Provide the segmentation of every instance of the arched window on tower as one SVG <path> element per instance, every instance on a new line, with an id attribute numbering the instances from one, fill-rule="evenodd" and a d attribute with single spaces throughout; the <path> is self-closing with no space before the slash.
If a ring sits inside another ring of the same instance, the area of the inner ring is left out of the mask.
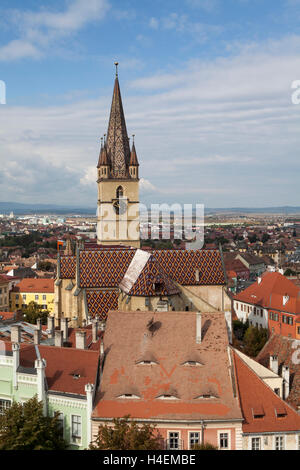
<path id="1" fill-rule="evenodd" d="M 120 185 L 117 189 L 116 194 L 117 199 L 119 199 L 123 197 L 124 193 L 123 189 Z"/>

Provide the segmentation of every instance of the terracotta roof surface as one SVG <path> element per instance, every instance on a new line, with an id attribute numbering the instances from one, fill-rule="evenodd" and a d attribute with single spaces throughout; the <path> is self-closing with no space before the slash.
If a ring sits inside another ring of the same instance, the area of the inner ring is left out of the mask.
<path id="1" fill-rule="evenodd" d="M 262 306 L 262 307 L 275 309 L 291 313 L 300 313 L 300 289 L 296 285 L 281 274 L 277 272 L 268 272 L 263 274 L 261 282 L 257 281 L 246 289 L 234 297 L 234 300 L 238 300 L 243 302 Z M 283 296 L 285 296 L 289 296 L 288 302 L 283 306 Z"/>
<path id="2" fill-rule="evenodd" d="M 267 385 L 261 380 L 239 356 L 233 351 L 240 403 L 245 421 L 242 426 L 244 433 L 262 433 L 273 432 L 296 431 L 300 431 L 300 415 L 286 403 Z M 277 417 L 278 413 L 284 415 L 283 417 Z"/>
<path id="3" fill-rule="evenodd" d="M 269 360 L 270 356 L 274 355 L 278 357 L 279 372 L 281 371 L 283 365 L 289 366 L 291 379 L 290 386 L 290 393 L 287 400 L 292 406 L 296 408 L 300 406 L 300 364 L 297 363 L 299 359 L 298 344 L 294 339 L 292 339 L 278 335 L 273 335 L 259 354 L 256 359 L 258 362 L 266 367 L 269 367 Z"/>
<path id="4" fill-rule="evenodd" d="M 49 279 L 45 278 L 41 279 L 24 278 L 21 282 L 16 285 L 13 290 L 16 292 L 33 293 L 54 293 L 54 279 Z"/>
<path id="5" fill-rule="evenodd" d="M 109 312 L 104 338 L 105 358 L 102 378 L 96 406 L 93 413 L 93 417 L 117 417 L 129 414 L 136 418 L 199 420 L 203 418 L 229 420 L 242 418 L 237 399 L 235 398 L 229 372 L 228 338 L 225 319 L 223 313 L 202 314 L 202 344 L 196 344 L 196 324 L 197 314 L 190 312 Z M 131 398 L 119 398 L 125 395 L 131 395 Z M 172 396 L 166 399 L 165 395 Z"/>
<path id="6" fill-rule="evenodd" d="M 85 390 L 85 385 L 89 383 L 95 383 L 99 359 L 99 352 L 95 351 L 39 345 L 38 347 L 41 358 L 45 359 L 47 364 L 46 369 L 46 377 L 49 391 L 54 391 L 75 394 L 86 395 Z M 37 358 L 35 346 L 21 343 L 20 358 L 20 366 L 27 368 L 34 368 L 34 363 Z M 12 351 L 11 343 L 5 343 L 6 351 Z"/>

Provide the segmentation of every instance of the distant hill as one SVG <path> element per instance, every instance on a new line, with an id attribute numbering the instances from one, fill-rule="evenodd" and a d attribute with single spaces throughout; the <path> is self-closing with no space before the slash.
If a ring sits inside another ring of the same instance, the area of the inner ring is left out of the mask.
<path id="1" fill-rule="evenodd" d="M 63 206 L 52 204 L 31 204 L 12 202 L 0 202 L 0 214 L 8 214 L 13 211 L 15 215 L 32 214 L 46 214 L 69 215 L 73 214 L 76 215 L 96 215 L 96 207 L 89 207 Z M 219 213 L 222 214 L 278 214 L 287 215 L 300 214 L 300 207 L 286 206 L 278 207 L 256 208 L 243 207 L 237 208 L 205 208 L 206 215 Z"/>
<path id="2" fill-rule="evenodd" d="M 291 206 L 280 206 L 276 207 L 254 208 L 247 208 L 243 207 L 239 208 L 205 208 L 206 214 L 226 213 L 231 214 L 231 213 L 236 214 L 248 214 L 252 213 L 259 214 L 280 214 L 285 215 L 296 214 L 300 214 L 300 207 L 298 206 L 295 207 Z"/>
<path id="3" fill-rule="evenodd" d="M 9 214 L 11 211 L 18 215 L 29 214 L 51 214 L 66 215 L 70 214 L 79 215 L 83 214 L 90 215 L 96 215 L 96 208 L 86 208 L 74 207 L 62 206 L 51 204 L 31 204 L 12 202 L 0 202 L 0 213 L 5 214 Z"/>

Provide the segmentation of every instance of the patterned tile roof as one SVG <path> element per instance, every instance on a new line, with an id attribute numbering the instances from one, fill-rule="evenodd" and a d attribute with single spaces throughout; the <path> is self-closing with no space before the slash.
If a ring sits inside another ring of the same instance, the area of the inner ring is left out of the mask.
<path id="1" fill-rule="evenodd" d="M 75 279 L 76 273 L 76 257 L 74 256 L 61 256 L 60 263 L 60 278 L 63 279 Z"/>
<path id="2" fill-rule="evenodd" d="M 89 315 L 93 317 L 97 315 L 102 319 L 106 319 L 107 315 L 110 310 L 118 310 L 118 291 L 86 291 L 86 296 Z"/>
<path id="3" fill-rule="evenodd" d="M 130 290 L 128 295 L 139 296 L 158 296 L 158 291 L 163 295 L 173 295 L 179 293 L 179 290 L 172 280 L 168 278 L 152 254 L 151 256 L 145 265 L 138 278 Z M 160 285 L 158 289 L 154 286 Z"/>
<path id="4" fill-rule="evenodd" d="M 164 272 L 170 279 L 175 281 L 182 285 L 225 285 L 225 279 L 220 252 L 217 250 L 203 250 L 197 251 L 175 250 L 154 250 L 153 255 Z M 80 252 L 80 286 L 88 288 L 97 287 L 118 287 L 126 272 L 135 254 L 136 250 L 107 250 L 85 250 Z M 61 257 L 61 279 L 71 278 L 74 279 L 76 271 L 76 257 Z M 196 270 L 199 270 L 199 279 L 197 281 Z"/>
<path id="5" fill-rule="evenodd" d="M 181 250 L 156 250 L 153 253 L 158 262 L 166 274 L 173 280 L 182 285 L 225 285 L 225 280 L 222 263 L 220 251 L 206 250 L 191 251 Z M 196 270 L 199 270 L 199 281 L 196 280 Z"/>
<path id="6" fill-rule="evenodd" d="M 80 286 L 88 288 L 91 287 L 118 287 L 119 284 L 124 276 L 131 261 L 135 253 L 135 250 L 124 250 L 110 251 L 105 250 L 101 251 L 80 251 Z"/>

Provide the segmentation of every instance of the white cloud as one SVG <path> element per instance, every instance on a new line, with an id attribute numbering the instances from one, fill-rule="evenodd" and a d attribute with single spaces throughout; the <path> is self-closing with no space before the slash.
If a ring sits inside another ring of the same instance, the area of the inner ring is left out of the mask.
<path id="1" fill-rule="evenodd" d="M 6 20 L 7 25 L 10 25 L 12 31 L 18 34 L 17 38 L 4 45 L 0 46 L 0 60 L 3 61 L 15 60 L 23 58 L 38 58 L 45 52 L 45 48 L 49 47 L 63 37 L 67 35 L 75 33 L 84 27 L 89 23 L 103 19 L 110 6 L 107 0 L 73 0 L 67 4 L 67 6 L 64 11 L 58 12 L 42 9 L 38 12 L 32 11 L 24 11 L 15 9 L 4 12 L 3 16 Z"/>
<path id="2" fill-rule="evenodd" d="M 159 74 L 133 81 L 130 85 L 130 96 L 121 80 L 122 93 L 129 134 L 136 133 L 136 146 L 140 164 L 141 198 L 156 202 L 171 202 L 176 199 L 180 202 L 203 202 L 209 207 L 251 205 L 255 206 L 300 204 L 298 177 L 300 167 L 298 155 L 300 144 L 300 107 L 291 103 L 291 82 L 300 78 L 299 36 L 282 39 L 283 46 L 276 42 L 237 48 L 229 57 L 208 62 L 194 60 L 169 73 L 163 71 Z M 98 100 L 82 100 L 74 104 L 42 108 L 1 106 L 0 111 L 0 164 L 7 169 L 7 162 L 14 162 L 7 173 L 0 175 L 0 200 L 22 200 L 25 195 L 39 194 L 39 200 L 45 202 L 96 205 L 97 195 L 94 173 L 99 153 L 98 134 L 106 131 L 111 99 L 110 95 Z M 279 176 L 281 184 L 274 182 Z"/>
<path id="3" fill-rule="evenodd" d="M 157 191 L 157 189 L 149 180 L 142 178 L 141 177 L 139 184 L 139 186 L 141 193 L 152 193 Z"/>
<path id="4" fill-rule="evenodd" d="M 42 55 L 35 46 L 29 42 L 25 40 L 20 39 L 18 40 L 14 40 L 10 42 L 6 45 L 0 48 L 0 61 L 12 61 L 24 58 L 38 58 Z"/>
<path id="5" fill-rule="evenodd" d="M 93 166 L 89 166 L 84 170 L 85 172 L 84 176 L 80 179 L 80 184 L 84 186 L 95 186 L 95 183 L 97 179 L 97 169 L 95 165 Z"/>
<path id="6" fill-rule="evenodd" d="M 152 17 L 149 22 L 149 28 L 156 29 L 160 28 L 167 31 L 173 30 L 179 33 L 184 33 L 192 35 L 194 41 L 199 43 L 203 43 L 207 41 L 210 36 L 214 36 L 218 35 L 223 31 L 223 27 L 219 25 L 206 24 L 204 23 L 191 20 L 188 15 L 184 14 L 180 14 L 173 12 L 167 16 L 159 19 Z"/>

